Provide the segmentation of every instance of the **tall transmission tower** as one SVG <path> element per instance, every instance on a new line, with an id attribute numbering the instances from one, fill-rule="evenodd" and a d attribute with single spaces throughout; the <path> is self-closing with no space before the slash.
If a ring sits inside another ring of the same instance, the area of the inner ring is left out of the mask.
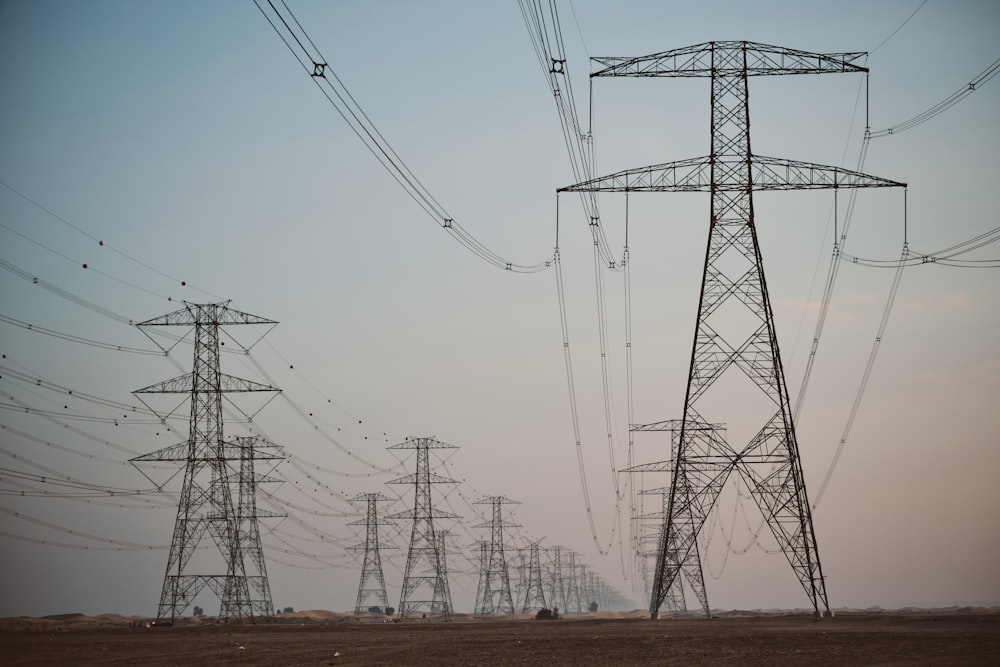
<path id="1" fill-rule="evenodd" d="M 518 503 L 503 496 L 489 496 L 478 500 L 473 504 L 487 504 L 491 506 L 491 521 L 477 525 L 476 528 L 490 528 L 491 536 L 488 549 L 484 554 L 481 566 L 481 584 L 475 607 L 475 614 L 480 615 L 512 615 L 516 611 L 511 591 L 509 572 L 505 555 L 504 538 L 504 528 L 515 528 L 519 525 L 503 520 L 502 505 Z"/>
<path id="2" fill-rule="evenodd" d="M 525 597 L 521 612 L 527 612 L 541 609 L 546 607 L 542 578 L 540 555 L 540 542 L 536 541 L 528 546 L 529 553 Z"/>
<path id="3" fill-rule="evenodd" d="M 156 619 L 174 621 L 206 586 L 220 598 L 220 619 L 253 621 L 270 618 L 273 610 L 257 520 L 278 515 L 256 509 L 255 493 L 257 481 L 268 481 L 255 473 L 255 462 L 281 460 L 281 455 L 267 452 L 276 446 L 253 436 L 224 441 L 222 406 L 224 392 L 277 392 L 276 388 L 225 374 L 220 371 L 220 327 L 231 325 L 265 325 L 272 327 L 276 322 L 229 308 L 229 301 L 211 304 L 186 303 L 183 309 L 137 324 L 142 329 L 165 326 L 194 327 L 194 361 L 191 373 L 134 391 L 142 401 L 143 394 L 190 394 L 189 440 L 130 460 L 134 463 L 170 461 L 185 462 L 184 477 Z M 192 558 L 207 533 L 219 558 L 208 557 Z"/>
<path id="4" fill-rule="evenodd" d="M 434 519 L 456 519 L 458 515 L 437 510 L 433 507 L 431 495 L 432 484 L 457 483 L 451 479 L 430 472 L 430 449 L 457 449 L 457 447 L 440 442 L 430 437 L 411 438 L 387 449 L 392 450 L 417 450 L 416 473 L 398 478 L 386 483 L 414 485 L 414 500 L 413 509 L 390 515 L 389 519 L 412 519 L 412 528 L 398 612 L 400 619 L 419 612 L 450 618 L 451 608 L 442 545 L 435 530 Z"/>
<path id="5" fill-rule="evenodd" d="M 365 519 L 352 522 L 348 525 L 364 525 L 366 529 L 363 564 L 354 614 L 359 616 L 366 611 L 372 598 L 384 610 L 389 606 L 381 560 L 381 547 L 379 537 L 379 523 L 377 507 L 379 502 L 392 501 L 390 497 L 380 493 L 364 493 L 352 498 L 351 502 L 364 502 L 366 507 Z"/>
<path id="6" fill-rule="evenodd" d="M 838 188 L 905 187 L 905 184 L 845 169 L 753 154 L 750 143 L 748 81 L 751 76 L 861 72 L 869 70 L 856 63 L 864 53 L 819 54 L 745 41 L 719 41 L 638 57 L 593 58 L 599 69 L 591 77 L 706 77 L 711 79 L 711 149 L 707 156 L 622 171 L 561 189 L 582 192 L 709 192 L 711 196 L 709 234 L 683 414 L 679 452 L 661 538 L 649 613 L 655 618 L 683 563 L 690 557 L 698 534 L 733 469 L 743 478 L 818 616 L 829 609 L 788 395 L 763 268 L 754 217 L 753 191 Z M 695 426 L 713 422 L 726 422 L 731 442 L 705 436 Z M 736 404 L 748 417 L 734 428 Z"/>

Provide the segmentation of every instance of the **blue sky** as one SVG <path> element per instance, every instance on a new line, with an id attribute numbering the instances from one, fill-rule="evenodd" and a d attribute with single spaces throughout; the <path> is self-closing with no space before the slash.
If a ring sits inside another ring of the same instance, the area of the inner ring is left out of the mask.
<path id="1" fill-rule="evenodd" d="M 515 275 L 484 264 L 435 225 L 377 164 L 293 59 L 252 2 L 20 2 L 0 3 L 0 179 L 74 227 L 0 186 L 0 258 L 30 274 L 135 322 L 159 316 L 188 301 L 232 300 L 237 308 L 281 322 L 254 355 L 280 386 L 347 450 L 383 467 L 398 466 L 385 448 L 410 435 L 432 435 L 460 447 L 442 467 L 461 483 L 446 499 L 467 526 L 481 522 L 465 501 L 497 493 L 519 500 L 519 535 L 570 547 L 641 608 L 647 603 L 614 538 L 607 556 L 594 547 L 582 498 L 567 395 L 554 274 Z M 907 269 L 858 417 L 814 519 L 832 606 L 1000 604 L 998 505 L 999 287 L 995 270 L 921 266 Z M 289 3 L 308 33 L 399 155 L 466 229 L 500 254 L 530 264 L 552 254 L 556 189 L 573 182 L 553 104 L 516 3 L 441 3 Z M 996 61 L 1000 13 L 995 3 L 929 1 L 885 43 L 920 3 L 603 3 L 559 4 L 574 89 L 586 101 L 588 56 L 645 54 L 712 40 L 744 39 L 818 52 L 869 51 L 871 128 L 892 126 L 934 105 Z M 635 416 L 640 423 L 680 416 L 707 228 L 708 197 L 697 193 L 633 196 L 630 202 Z M 903 134 L 872 141 L 863 171 L 908 183 L 908 240 L 917 252 L 932 252 L 996 228 L 999 89 L 994 81 L 940 116 Z M 167 552 L 101 550 L 110 546 L 1 514 L 3 533 L 99 548 L 84 551 L 3 538 L 2 615 L 84 612 L 154 613 Z M 154 425 L 82 421 L 116 412 L 2 374 L 3 403 L 64 412 L 54 421 L 4 408 L 0 424 L 84 454 L 80 456 L 1 430 L 3 468 L 42 474 L 28 462 L 108 487 L 148 489 L 148 481 L 122 460 L 177 441 Z M 808 487 L 816 492 L 837 448 L 888 296 L 891 270 L 843 266 L 798 431 Z M 755 200 L 763 255 L 792 397 L 801 382 L 831 248 L 831 193 L 764 193 Z M 708 153 L 707 80 L 597 80 L 593 104 L 598 174 Z M 753 148 L 762 154 L 854 168 L 863 143 L 865 82 L 860 75 L 756 78 L 750 85 Z M 560 239 L 590 494 L 601 547 L 607 546 L 615 514 L 604 428 L 589 234 L 577 202 L 562 197 Z M 0 322 L 4 367 L 112 401 L 135 405 L 131 391 L 180 373 L 167 359 L 98 349 Z M 731 498 L 714 523 L 705 568 L 713 607 L 804 607 L 807 601 L 770 540 L 737 557 L 753 526 Z M 347 518 L 300 516 L 339 544 L 289 540 L 302 552 L 333 556 L 322 570 L 312 560 L 282 555 L 269 566 L 276 605 L 343 610 L 353 607 L 361 563 L 339 546 L 356 542 Z M 103 538 L 161 547 L 169 542 L 174 510 L 2 496 L 3 508 Z M 76 336 L 149 349 L 142 333 L 4 271 L 0 276 L 0 315 Z M 864 257 L 894 259 L 902 244 L 902 193 L 867 190 L 858 199 L 846 252 Z M 311 464 L 349 474 L 370 473 L 278 400 L 257 417 L 269 437 Z M 318 512 L 347 511 L 343 498 L 374 490 L 396 475 L 332 476 L 307 467 L 324 486 L 285 463 L 280 497 Z M 619 462 L 624 456 L 625 394 L 621 276 L 607 279 Z M 476 584 L 469 562 L 456 560 L 452 589 L 459 610 L 471 608 Z M 623 245 L 623 198 L 608 196 L 601 203 L 612 248 Z M 636 441 L 637 460 L 665 459 L 665 442 L 651 436 Z M 223 371 L 260 379 L 238 355 L 224 355 Z M 397 598 L 402 560 L 386 563 L 390 599 Z M 457 527 L 456 550 L 468 548 L 476 532 Z M 279 529 L 316 539 L 288 519 Z M 397 526 L 389 535 L 404 548 L 408 532 Z M 175 359 L 188 368 L 190 349 L 181 347 Z"/>

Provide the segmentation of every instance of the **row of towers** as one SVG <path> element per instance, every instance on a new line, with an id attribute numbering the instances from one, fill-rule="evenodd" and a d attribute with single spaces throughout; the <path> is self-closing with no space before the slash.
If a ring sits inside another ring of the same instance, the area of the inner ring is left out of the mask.
<path id="1" fill-rule="evenodd" d="M 455 448 L 432 438 L 410 438 L 390 449 L 416 451 L 416 472 L 387 483 L 413 486 L 413 508 L 387 516 L 385 522 L 380 522 L 377 505 L 391 498 L 379 493 L 362 494 L 353 499 L 365 505 L 365 519 L 353 522 L 366 528 L 362 571 L 355 608 L 355 614 L 361 614 L 373 606 L 384 610 L 389 604 L 381 563 L 379 526 L 397 520 L 409 520 L 412 526 L 398 611 L 400 619 L 419 614 L 448 619 L 453 610 L 447 571 L 446 530 L 435 524 L 435 519 L 457 519 L 457 515 L 434 508 L 431 490 L 433 484 L 447 484 L 455 481 L 431 472 L 430 450 Z M 503 507 L 518 502 L 503 496 L 486 496 L 473 504 L 489 505 L 491 519 L 474 527 L 489 530 L 490 539 L 479 542 L 479 574 L 474 615 L 510 615 L 554 606 L 571 613 L 587 611 L 591 604 L 611 605 L 621 600 L 620 595 L 582 564 L 576 564 L 574 553 L 570 552 L 567 575 L 564 579 L 560 547 L 554 547 L 555 556 L 545 578 L 541 561 L 542 548 L 537 540 L 518 552 L 517 584 L 512 588 L 505 530 L 520 526 L 505 519 Z"/>
<path id="2" fill-rule="evenodd" d="M 839 168 L 759 155 L 751 151 L 748 85 L 751 76 L 869 72 L 857 63 L 865 53 L 813 53 L 745 41 L 709 42 L 641 57 L 594 58 L 598 68 L 590 77 L 705 77 L 711 79 L 709 155 L 617 172 L 559 189 L 568 192 L 707 192 L 711 195 L 708 239 L 682 419 L 666 428 L 676 435 L 668 463 L 651 464 L 670 474 L 670 487 L 664 489 L 655 544 L 640 547 L 655 555 L 649 611 L 655 619 L 663 608 L 684 608 L 682 580 L 692 587 L 704 611 L 708 611 L 697 539 L 728 478 L 734 473 L 744 482 L 817 614 L 829 610 L 789 395 L 758 243 L 753 197 L 754 190 L 839 189 L 906 187 L 901 183 Z M 232 309 L 228 303 L 192 305 L 137 325 L 144 330 L 167 326 L 194 327 L 194 369 L 188 374 L 138 390 L 135 394 L 187 394 L 191 397 L 188 441 L 133 459 L 134 463 L 174 461 L 185 463 L 184 478 L 157 615 L 158 619 L 174 619 L 206 586 L 220 598 L 223 619 L 254 620 L 269 615 L 272 605 L 257 521 L 271 515 L 256 508 L 256 484 L 269 480 L 256 467 L 281 459 L 274 445 L 256 437 L 224 439 L 221 398 L 228 392 L 275 392 L 275 388 L 221 373 L 219 361 L 219 327 L 233 325 L 273 326 L 275 322 Z M 430 472 L 429 451 L 450 446 L 431 438 L 412 438 L 389 449 L 417 451 L 416 472 L 389 482 L 415 486 L 413 507 L 388 518 L 411 520 L 412 526 L 399 610 L 403 617 L 419 612 L 447 616 L 453 611 L 446 569 L 444 534 L 434 528 L 434 520 L 457 516 L 436 510 L 431 502 L 431 485 L 454 482 Z M 478 613 L 510 613 L 515 609 L 503 545 L 502 496 L 482 500 L 492 506 L 491 541 L 481 547 L 482 571 L 476 605 Z M 357 605 L 370 595 L 386 602 L 377 541 L 377 495 L 363 496 L 367 509 L 365 558 Z M 545 604 L 538 543 L 530 545 L 523 594 L 524 608 Z M 206 536 L 213 547 L 207 563 L 196 557 Z M 567 607 L 565 586 L 549 587 Z M 557 555 L 553 578 L 561 578 L 562 563 Z M 741 419 L 733 421 L 734 404 L 742 407 Z"/>
<path id="3" fill-rule="evenodd" d="M 277 388 L 222 373 L 220 327 L 234 325 L 274 326 L 275 321 L 240 312 L 227 302 L 211 304 L 185 303 L 183 309 L 137 324 L 142 331 L 155 327 L 178 326 L 193 327 L 194 363 L 190 373 L 134 391 L 141 401 L 149 394 L 186 394 L 190 404 L 188 440 L 130 460 L 141 472 L 144 463 L 175 462 L 184 464 L 183 483 L 157 613 L 158 622 L 172 622 L 184 613 L 206 586 L 220 599 L 219 620 L 256 622 L 270 619 L 273 608 L 258 520 L 281 516 L 257 507 L 257 490 L 260 483 L 276 481 L 267 474 L 283 459 L 279 447 L 258 436 L 224 436 L 223 395 L 235 392 L 278 392 Z M 403 618 L 419 613 L 448 618 L 453 610 L 447 567 L 446 541 L 447 531 L 435 526 L 435 519 L 457 519 L 457 515 L 437 509 L 432 502 L 431 485 L 455 482 L 431 471 L 430 451 L 456 448 L 430 437 L 409 438 L 389 450 L 410 450 L 416 452 L 416 471 L 387 483 L 414 487 L 413 508 L 386 517 L 389 521 L 406 519 L 413 522 L 398 613 Z M 516 612 L 505 551 L 504 529 L 516 527 L 502 518 L 502 507 L 516 502 L 499 495 L 477 501 L 492 506 L 492 521 L 476 527 L 490 529 L 491 541 L 483 544 L 483 565 L 475 610 L 476 614 L 511 614 Z M 381 493 L 364 493 L 351 500 L 364 506 L 364 518 L 352 523 L 365 526 L 365 543 L 355 548 L 364 553 L 355 611 L 360 614 L 370 606 L 389 607 L 381 559 L 378 504 L 393 499 Z M 530 566 L 519 568 L 524 611 L 545 606 L 537 544 L 530 546 Z"/>

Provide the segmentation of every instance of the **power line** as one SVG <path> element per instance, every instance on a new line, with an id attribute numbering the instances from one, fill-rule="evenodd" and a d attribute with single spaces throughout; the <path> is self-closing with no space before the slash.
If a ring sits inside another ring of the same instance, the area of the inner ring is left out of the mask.
<path id="1" fill-rule="evenodd" d="M 173 300 L 169 296 L 152 291 L 98 269 L 85 262 L 82 262 L 69 256 L 18 231 L 0 222 L 0 227 L 2 227 L 11 233 L 77 266 L 102 276 L 118 283 L 145 293 L 149 295 L 168 300 Z"/>
<path id="2" fill-rule="evenodd" d="M 78 343 L 98 348 L 134 354 L 157 356 L 164 356 L 164 352 L 160 350 L 138 348 L 95 340 L 47 328 L 0 314 L 0 321 L 17 327 L 67 341 Z"/>
<path id="3" fill-rule="evenodd" d="M 112 544 L 127 550 L 155 550 L 164 549 L 164 546 L 158 546 L 135 543 L 103 537 L 75 529 L 73 529 L 17 512 L 5 507 L 0 507 L 1 512 L 22 520 L 49 528 L 54 530 L 86 539 Z"/>
<path id="4" fill-rule="evenodd" d="M 271 13 L 267 11 L 259 0 L 254 0 L 255 5 L 275 32 L 336 111 L 378 162 L 428 216 L 460 243 L 489 264 L 501 269 L 518 273 L 537 273 L 551 267 L 551 258 L 534 264 L 518 264 L 495 252 L 462 227 L 428 190 L 395 151 L 321 53 L 286 3 L 282 0 L 283 12 L 270 0 L 266 0 Z"/>
<path id="5" fill-rule="evenodd" d="M 927 0 L 923 0 L 904 21 L 875 47 L 869 51 L 869 55 L 872 54 L 880 48 L 899 32 L 916 14 L 922 7 L 926 4 Z"/>
<path id="6" fill-rule="evenodd" d="M 0 183 L 11 192 L 66 226 L 79 233 L 103 247 L 119 255 L 135 264 L 166 278 L 176 285 L 188 286 L 186 281 L 176 278 L 114 247 L 63 217 L 50 210 L 34 199 L 16 189 L 1 179 Z M 221 298 L 191 285 L 191 288 L 217 299 Z"/>
<path id="7" fill-rule="evenodd" d="M 895 135 L 920 125 L 943 113 L 979 89 L 993 78 L 1000 72 L 1000 57 L 973 79 L 938 103 L 909 119 L 884 129 L 874 131 L 870 133 L 870 138 L 878 138 Z"/>

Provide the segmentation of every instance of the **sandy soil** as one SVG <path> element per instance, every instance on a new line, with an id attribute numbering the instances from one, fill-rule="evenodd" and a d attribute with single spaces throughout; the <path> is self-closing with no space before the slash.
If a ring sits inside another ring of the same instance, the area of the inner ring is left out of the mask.
<path id="1" fill-rule="evenodd" d="M 284 614 L 274 623 L 263 625 L 230 625 L 188 619 L 172 627 L 144 627 L 143 620 L 112 615 L 92 617 L 70 614 L 52 617 L 0 619 L 0 663 L 7 665 L 394 665 L 702 665 L 1000 665 L 1000 609 L 957 611 L 839 613 L 835 618 L 818 620 L 803 614 L 726 613 L 713 619 L 677 618 L 649 621 L 643 613 L 572 616 L 558 621 L 535 621 L 528 618 L 479 620 L 458 615 L 452 622 L 416 619 L 391 624 L 323 611 Z"/>

